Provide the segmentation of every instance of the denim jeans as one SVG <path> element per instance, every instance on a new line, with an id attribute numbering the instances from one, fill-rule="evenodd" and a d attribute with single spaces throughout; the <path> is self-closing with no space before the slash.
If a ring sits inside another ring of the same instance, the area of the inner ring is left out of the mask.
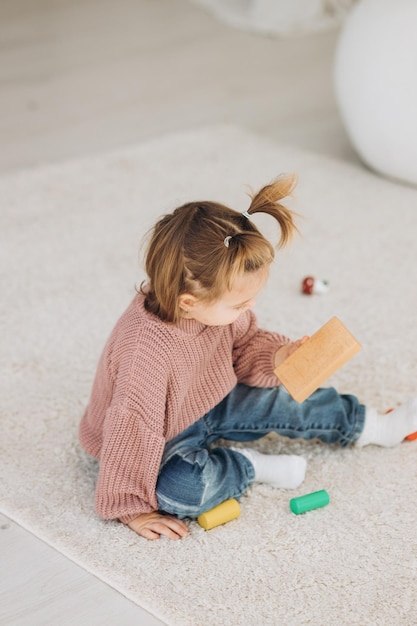
<path id="1" fill-rule="evenodd" d="M 271 432 L 291 438 L 318 439 L 326 443 L 336 443 L 346 446 L 356 441 L 363 429 L 365 414 L 365 406 L 360 404 L 354 395 L 341 395 L 333 388 L 319 389 L 301 404 L 294 401 L 282 386 L 275 388 L 259 388 L 238 384 L 221 402 L 191 426 L 167 443 L 164 450 L 156 491 L 159 509 L 182 518 L 189 517 L 194 518 L 229 498 L 240 498 L 254 479 L 254 468 L 248 458 L 236 451 L 226 447 L 211 445 L 220 438 L 240 442 L 255 440 Z"/>

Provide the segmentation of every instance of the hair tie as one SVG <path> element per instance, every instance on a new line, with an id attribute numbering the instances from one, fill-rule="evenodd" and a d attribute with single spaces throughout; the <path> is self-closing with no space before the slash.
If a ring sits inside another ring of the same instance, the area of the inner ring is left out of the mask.
<path id="1" fill-rule="evenodd" d="M 228 248 L 230 244 L 230 240 L 232 239 L 232 236 L 226 236 L 224 240 L 224 246 Z"/>
<path id="2" fill-rule="evenodd" d="M 250 219 L 251 215 L 249 214 L 247 210 L 246 210 L 241 213 L 242 215 L 243 216 L 248 219 Z"/>

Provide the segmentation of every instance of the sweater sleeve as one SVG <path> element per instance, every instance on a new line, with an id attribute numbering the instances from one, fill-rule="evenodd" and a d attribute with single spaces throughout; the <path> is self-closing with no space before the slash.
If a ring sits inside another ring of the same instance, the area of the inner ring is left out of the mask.
<path id="1" fill-rule="evenodd" d="M 165 420 L 168 373 L 163 351 L 154 349 L 158 341 L 151 329 L 144 327 L 133 351 L 125 351 L 130 357 L 119 361 L 115 377 L 113 401 L 107 409 L 103 426 L 103 441 L 100 454 L 100 464 L 96 492 L 96 508 L 99 515 L 107 520 L 117 518 L 126 523 L 143 513 L 158 509 L 155 489 L 165 442 Z"/>
<path id="2" fill-rule="evenodd" d="M 155 489 L 161 458 L 165 443 L 163 436 L 153 430 L 133 411 L 124 407 L 115 407 L 109 409 L 106 417 L 104 439 L 100 459 L 100 466 L 96 492 L 96 508 L 99 515 L 105 519 L 119 519 L 123 522 L 127 523 L 142 513 L 149 512 L 157 509 Z"/>
<path id="3" fill-rule="evenodd" d="M 255 314 L 250 310 L 240 316 L 233 326 L 235 334 L 233 352 L 234 368 L 238 381 L 251 386 L 264 387 L 273 387 L 280 384 L 274 373 L 274 366 L 275 354 L 278 349 L 291 341 L 287 336 L 258 328 Z"/>

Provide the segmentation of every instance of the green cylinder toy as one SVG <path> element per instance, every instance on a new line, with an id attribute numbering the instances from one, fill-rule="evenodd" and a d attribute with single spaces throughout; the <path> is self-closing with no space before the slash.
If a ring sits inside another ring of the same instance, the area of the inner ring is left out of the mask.
<path id="1" fill-rule="evenodd" d="M 330 503 L 330 498 L 328 492 L 324 490 L 319 491 L 315 492 L 298 497 L 290 500 L 290 508 L 293 513 L 297 515 L 312 510 L 325 506 Z"/>

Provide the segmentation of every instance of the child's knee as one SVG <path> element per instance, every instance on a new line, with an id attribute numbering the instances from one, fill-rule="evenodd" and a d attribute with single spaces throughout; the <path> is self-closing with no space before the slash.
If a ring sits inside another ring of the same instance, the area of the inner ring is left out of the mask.
<path id="1" fill-rule="evenodd" d="M 175 455 L 161 468 L 156 487 L 156 493 L 159 509 L 168 513 L 174 514 L 181 518 L 186 517 L 196 517 L 205 510 L 204 503 L 206 491 L 206 483 L 203 469 L 198 462 L 190 462 L 179 455 Z"/>

